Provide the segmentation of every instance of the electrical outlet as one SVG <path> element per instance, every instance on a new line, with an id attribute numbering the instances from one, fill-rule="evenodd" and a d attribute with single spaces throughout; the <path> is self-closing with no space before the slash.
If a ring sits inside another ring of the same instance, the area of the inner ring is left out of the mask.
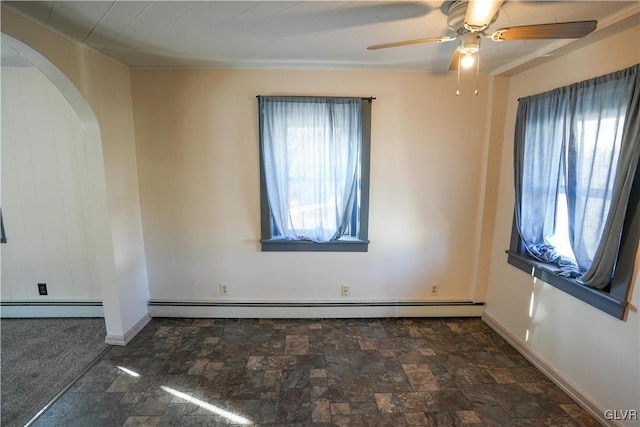
<path id="1" fill-rule="evenodd" d="M 341 288 L 341 296 L 346 297 L 350 296 L 349 295 L 349 286 L 347 285 L 342 285 Z"/>
<path id="2" fill-rule="evenodd" d="M 229 293 L 229 285 L 226 283 L 223 283 L 219 284 L 219 294 L 223 296 L 227 296 Z"/>
<path id="3" fill-rule="evenodd" d="M 47 286 L 47 284 L 45 283 L 37 283 L 39 295 L 48 295 Z"/>
<path id="4" fill-rule="evenodd" d="M 431 288 L 431 296 L 437 296 L 439 291 L 439 285 L 436 283 L 432 283 Z"/>

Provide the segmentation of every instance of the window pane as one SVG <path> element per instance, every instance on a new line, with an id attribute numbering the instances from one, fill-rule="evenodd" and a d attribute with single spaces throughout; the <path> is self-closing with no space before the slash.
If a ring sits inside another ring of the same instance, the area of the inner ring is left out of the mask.
<path id="1" fill-rule="evenodd" d="M 574 194 L 584 195 L 577 202 L 577 209 L 582 209 L 585 213 L 582 222 L 575 225 L 578 233 L 584 233 L 584 240 L 595 243 L 586 247 L 587 253 L 592 260 L 602 233 L 602 228 L 610 207 L 614 181 L 616 175 L 624 117 L 612 117 L 577 122 L 576 145 L 578 172 Z M 570 242 L 569 220 L 567 203 L 565 179 L 561 176 L 561 182 L 557 196 L 556 202 L 553 233 L 547 237 L 548 243 L 552 245 L 559 254 L 575 262 L 576 258 Z"/>
<path id="2" fill-rule="evenodd" d="M 574 262 L 576 261 L 570 241 L 569 234 L 569 226 L 567 206 L 566 193 L 563 191 L 558 193 L 554 228 L 553 230 L 553 234 L 547 237 L 548 243 L 552 245 L 560 256 L 567 258 Z"/>
<path id="3" fill-rule="evenodd" d="M 581 255 L 576 255 L 582 271 L 586 271 L 591 265 L 603 233 L 605 223 L 610 209 L 618 166 L 624 117 L 588 115 L 586 119 L 577 122 L 574 151 L 576 155 L 575 179 L 573 192 L 575 200 L 575 209 L 578 213 L 574 226 L 574 234 L 581 236 L 579 245 L 574 245 Z"/>

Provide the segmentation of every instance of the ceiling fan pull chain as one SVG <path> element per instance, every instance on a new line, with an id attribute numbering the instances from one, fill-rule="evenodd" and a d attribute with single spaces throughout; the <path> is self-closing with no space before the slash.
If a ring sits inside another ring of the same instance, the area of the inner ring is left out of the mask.
<path id="1" fill-rule="evenodd" d="M 459 96 L 460 94 L 460 78 L 461 60 L 461 55 L 458 55 L 457 77 L 457 82 L 456 95 Z"/>
<path id="2" fill-rule="evenodd" d="M 476 81 L 474 95 L 478 96 L 478 90 L 479 72 L 480 52 L 480 50 L 479 49 L 477 53 L 476 64 Z M 478 46 L 480 43 L 480 39 L 478 39 Z"/>

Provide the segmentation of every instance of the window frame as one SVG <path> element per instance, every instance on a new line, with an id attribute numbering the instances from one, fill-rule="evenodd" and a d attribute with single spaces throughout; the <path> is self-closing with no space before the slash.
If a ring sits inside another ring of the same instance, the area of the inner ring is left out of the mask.
<path id="1" fill-rule="evenodd" d="M 268 201 L 264 166 L 263 131 L 262 115 L 258 111 L 259 123 L 259 152 L 260 174 L 261 248 L 263 252 L 301 251 L 330 252 L 368 252 L 369 241 L 368 235 L 370 170 L 371 136 L 371 109 L 373 97 L 361 98 L 362 120 L 362 142 L 360 164 L 360 207 L 358 211 L 359 229 L 358 237 L 345 236 L 335 241 L 321 243 L 301 240 L 290 240 L 272 236 L 272 216 Z M 318 98 L 326 98 L 319 95 Z"/>
<path id="2" fill-rule="evenodd" d="M 576 279 L 564 277 L 557 274 L 558 267 L 553 264 L 542 262 L 527 255 L 517 228 L 515 209 L 513 216 L 511 237 L 509 249 L 505 251 L 507 255 L 507 263 L 535 277 L 608 314 L 621 320 L 625 320 L 628 311 L 637 250 L 640 237 L 640 164 L 636 169 L 631 188 L 616 259 L 615 269 L 608 286 L 602 290 L 585 286 L 577 282 Z"/>

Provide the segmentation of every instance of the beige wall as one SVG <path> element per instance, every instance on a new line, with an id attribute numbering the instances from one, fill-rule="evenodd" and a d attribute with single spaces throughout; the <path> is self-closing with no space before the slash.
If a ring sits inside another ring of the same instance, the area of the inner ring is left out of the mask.
<path id="1" fill-rule="evenodd" d="M 640 319 L 638 313 L 640 302 L 640 285 L 636 276 L 628 319 L 620 321 L 546 284 L 507 264 L 505 252 L 509 245 L 514 201 L 513 190 L 513 133 L 518 98 L 537 93 L 628 67 L 640 62 L 640 28 L 637 26 L 591 45 L 511 77 L 507 104 L 495 230 L 487 296 L 486 312 L 529 350 L 544 360 L 570 384 L 583 393 L 594 407 L 604 409 L 637 409 L 640 401 Z"/>
<path id="2" fill-rule="evenodd" d="M 341 300 L 340 285 L 350 285 L 350 300 L 469 300 L 474 289 L 481 222 L 481 193 L 484 183 L 483 159 L 487 151 L 489 86 L 487 77 L 481 78 L 480 96 L 473 96 L 471 87 L 463 86 L 463 95 L 455 97 L 456 76 L 431 76 L 421 73 L 337 71 L 225 70 L 132 70 L 132 86 L 145 244 L 152 299 L 187 300 L 220 300 L 218 283 L 228 283 L 230 294 L 225 300 L 292 301 Z M 258 132 L 256 95 L 272 94 L 374 96 L 372 136 L 369 253 L 264 253 L 260 251 Z M 438 283 L 441 289 L 437 298 L 429 295 L 429 284 Z"/>
<path id="3" fill-rule="evenodd" d="M 107 333 L 120 337 L 147 314 L 146 302 L 148 297 L 148 289 L 141 224 L 136 164 L 132 106 L 128 68 L 114 62 L 80 45 L 56 34 L 2 6 L 2 31 L 30 47 L 43 56 L 54 66 L 53 75 L 60 70 L 66 77 L 57 81 L 69 80 L 82 95 L 82 102 L 86 102 L 97 119 L 100 131 L 102 153 L 93 158 L 104 158 L 104 164 L 88 164 L 88 169 L 104 176 L 95 175 L 89 178 L 97 183 L 106 181 L 106 201 L 109 211 L 104 219 L 109 222 L 109 242 L 104 242 L 103 247 L 113 247 L 110 263 L 99 259 L 103 269 L 115 268 L 115 273 L 108 283 L 103 283 L 102 294 L 105 304 L 105 316 L 109 309 L 114 316 L 107 316 Z M 89 147 L 95 141 L 85 141 Z M 110 275 L 103 271 L 104 276 Z"/>

